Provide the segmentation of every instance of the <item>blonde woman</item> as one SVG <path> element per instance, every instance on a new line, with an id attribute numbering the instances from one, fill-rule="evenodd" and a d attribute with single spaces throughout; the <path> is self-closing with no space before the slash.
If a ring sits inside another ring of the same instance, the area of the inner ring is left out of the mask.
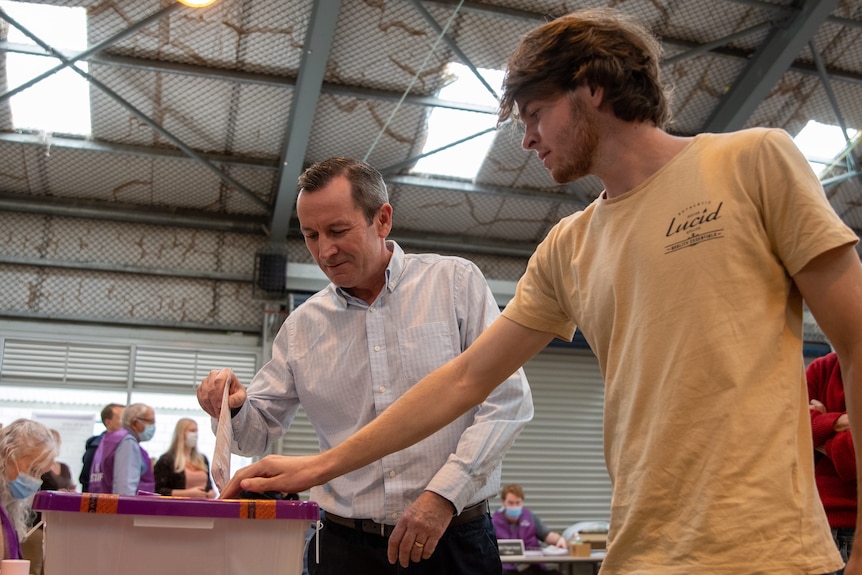
<path id="1" fill-rule="evenodd" d="M 42 575 L 43 571 L 43 527 L 40 524 L 42 519 L 40 512 L 32 512 L 28 526 L 40 525 L 38 529 L 33 530 L 29 535 L 26 540 L 21 543 L 23 558 L 29 560 L 31 564 L 31 573 Z M 52 491 L 75 492 L 77 487 L 71 476 L 71 471 L 68 465 L 55 459 L 48 470 L 41 475 L 41 491 Z M 61 450 L 62 441 L 59 432 L 55 429 L 49 429 L 56 444 L 57 453 Z"/>
<path id="2" fill-rule="evenodd" d="M 169 496 L 213 499 L 215 495 L 210 476 L 208 459 L 197 450 L 198 425 L 193 419 L 183 418 L 177 422 L 169 451 L 161 456 L 155 465 L 154 470 L 156 490 L 159 494 Z"/>
<path id="3" fill-rule="evenodd" d="M 42 485 L 41 475 L 49 470 L 58 452 L 58 448 L 49 429 L 40 423 L 26 419 L 19 419 L 0 429 L 0 522 L 2 529 L 0 536 L 0 559 L 22 559 L 20 542 L 26 532 L 33 496 Z"/>

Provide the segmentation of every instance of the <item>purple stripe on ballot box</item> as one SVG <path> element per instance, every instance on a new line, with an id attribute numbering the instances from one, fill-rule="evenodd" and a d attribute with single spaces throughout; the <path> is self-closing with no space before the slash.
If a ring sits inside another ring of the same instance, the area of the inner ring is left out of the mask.
<path id="1" fill-rule="evenodd" d="M 261 520 L 270 519 L 305 520 L 316 521 L 319 517 L 319 508 L 315 502 L 288 500 L 213 500 L 167 497 L 137 496 L 122 496 L 110 494 L 72 493 L 48 491 L 39 491 L 33 500 L 33 509 L 40 511 L 61 511 L 65 512 L 186 517 L 224 518 Z"/>

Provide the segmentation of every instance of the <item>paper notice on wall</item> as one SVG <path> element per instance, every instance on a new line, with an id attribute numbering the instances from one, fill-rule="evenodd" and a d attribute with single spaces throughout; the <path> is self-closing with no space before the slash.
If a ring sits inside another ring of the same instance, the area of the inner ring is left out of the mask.
<path id="1" fill-rule="evenodd" d="M 53 411 L 33 411 L 30 418 L 58 431 L 61 438 L 61 449 L 57 460 L 68 465 L 73 482 L 77 485 L 82 466 L 82 454 L 86 440 L 101 431 L 101 422 L 99 422 L 100 429 L 95 429 L 95 425 L 98 420 L 98 409 L 94 409 L 92 413 L 76 413 Z"/>
<path id="2" fill-rule="evenodd" d="M 221 493 L 230 481 L 230 466 L 232 437 L 231 416 L 229 404 L 229 391 L 232 374 L 230 369 L 224 368 L 218 376 L 224 380 L 224 388 L 219 419 L 216 434 L 216 439 L 213 458 L 212 475 L 218 489 Z"/>

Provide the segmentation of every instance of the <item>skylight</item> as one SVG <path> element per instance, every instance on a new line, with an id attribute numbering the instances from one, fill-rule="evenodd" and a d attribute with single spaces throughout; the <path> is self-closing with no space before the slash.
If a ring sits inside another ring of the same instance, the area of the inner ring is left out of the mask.
<path id="1" fill-rule="evenodd" d="M 87 136 L 91 133 L 89 94 L 89 88 L 86 80 L 70 69 L 65 68 L 10 98 L 13 127 L 18 130 L 29 130 Z M 86 10 L 81 7 L 65 7 L 0 0 L 0 6 L 6 13 L 34 35 L 50 46 L 64 52 L 81 51 L 87 48 Z M 61 62 L 56 58 L 17 53 L 7 51 L 5 55 L 7 88 L 12 89 L 57 66 Z M 15 26 L 9 25 L 7 41 L 11 43 L 37 45 Z M 79 69 L 86 72 L 88 65 L 84 62 L 77 62 Z"/>
<path id="2" fill-rule="evenodd" d="M 808 160 L 812 168 L 818 176 L 822 176 L 826 170 L 835 160 L 847 145 L 843 132 L 839 126 L 824 124 L 810 120 L 794 139 L 796 144 Z M 851 140 L 856 136 L 858 130 L 848 129 L 848 135 Z"/>
<path id="3" fill-rule="evenodd" d="M 412 172 L 460 178 L 472 180 L 478 171 L 494 137 L 494 131 L 490 132 L 421 159 L 417 162 Z M 437 107 L 430 113 L 427 138 L 422 154 L 448 145 L 482 131 L 496 127 L 496 115 Z M 496 107 L 498 102 L 467 67 L 461 64 L 450 63 L 445 71 L 456 79 L 439 91 L 438 97 L 442 99 L 492 107 Z M 480 74 L 491 87 L 501 86 L 504 71 L 489 69 L 479 69 Z"/>

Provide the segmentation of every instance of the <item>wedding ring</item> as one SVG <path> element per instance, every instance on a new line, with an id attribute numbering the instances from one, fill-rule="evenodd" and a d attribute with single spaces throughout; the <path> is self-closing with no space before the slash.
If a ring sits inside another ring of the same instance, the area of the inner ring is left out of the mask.
<path id="1" fill-rule="evenodd" d="M 417 541 L 416 542 L 415 540 L 414 545 L 420 548 L 423 548 L 424 546 L 424 544 Z"/>

